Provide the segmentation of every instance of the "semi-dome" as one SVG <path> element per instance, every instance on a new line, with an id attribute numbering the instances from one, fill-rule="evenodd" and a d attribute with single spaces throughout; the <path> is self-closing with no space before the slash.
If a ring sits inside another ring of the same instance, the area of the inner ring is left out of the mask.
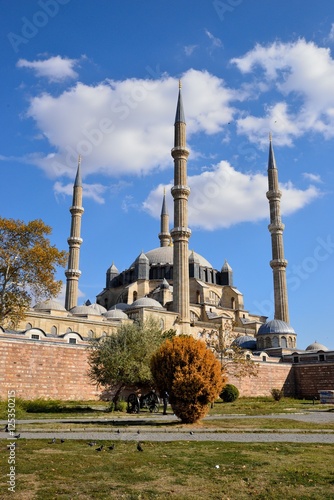
<path id="1" fill-rule="evenodd" d="M 259 329 L 257 333 L 257 335 L 279 334 L 296 334 L 293 328 L 287 323 L 281 320 L 275 319 L 274 320 L 270 320 L 263 324 Z"/>
<path id="2" fill-rule="evenodd" d="M 328 348 L 322 344 L 315 341 L 307 347 L 306 346 L 306 351 L 317 351 L 321 350 L 324 351 L 328 351 Z"/>
<path id="3" fill-rule="evenodd" d="M 173 265 L 173 246 L 168 246 L 164 247 L 159 247 L 144 253 L 148 259 L 150 265 L 163 264 L 168 264 Z M 196 260 L 202 267 L 212 268 L 212 266 L 205 258 L 189 249 L 189 257 Z M 130 266 L 134 268 L 135 262 Z"/>
<path id="4" fill-rule="evenodd" d="M 152 307 L 161 309 L 163 308 L 161 304 L 157 301 L 151 298 L 145 297 L 138 299 L 131 304 L 131 309 L 133 308 L 148 307 Z"/>
<path id="5" fill-rule="evenodd" d="M 70 311 L 73 315 L 92 315 L 101 316 L 101 313 L 98 312 L 96 308 L 95 309 L 92 305 L 86 306 L 88 305 L 80 305 L 82 306 L 77 306 L 73 307 Z"/>
<path id="6" fill-rule="evenodd" d="M 128 319 L 128 316 L 120 309 L 111 309 L 104 313 L 103 312 L 103 316 L 108 319 Z"/>
<path id="7" fill-rule="evenodd" d="M 39 311 L 51 310 L 66 311 L 65 307 L 59 302 L 55 300 L 51 299 L 49 299 L 38 303 L 32 308 Z"/>
<path id="8" fill-rule="evenodd" d="M 242 349 L 247 349 L 251 350 L 256 349 L 257 345 L 256 339 L 252 336 L 248 335 L 244 335 L 237 338 L 233 341 L 232 345 L 236 346 Z"/>

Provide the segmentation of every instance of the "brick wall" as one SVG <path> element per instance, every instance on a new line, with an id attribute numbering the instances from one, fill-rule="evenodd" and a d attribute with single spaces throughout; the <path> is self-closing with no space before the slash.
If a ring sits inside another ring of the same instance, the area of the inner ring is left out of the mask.
<path id="1" fill-rule="evenodd" d="M 298 397 L 310 398 L 315 397 L 319 398 L 319 390 L 334 390 L 334 363 L 318 362 L 319 363 L 300 365 L 295 364 L 294 367 L 296 381 L 297 393 Z"/>
<path id="2" fill-rule="evenodd" d="M 7 399 L 7 390 L 15 390 L 16 397 L 20 397 L 25 399 L 46 398 L 68 400 L 97 400 L 100 393 L 90 381 L 87 374 L 88 367 L 86 346 L 63 344 L 57 345 L 35 341 L 26 340 L 23 342 L 1 339 L 0 346 L 0 399 Z"/>
<path id="3" fill-rule="evenodd" d="M 235 385 L 239 390 L 240 396 L 245 397 L 270 396 L 273 388 L 283 389 L 285 396 L 295 396 L 295 380 L 293 367 L 291 364 L 281 363 L 276 363 L 260 362 L 258 365 L 258 371 L 257 376 L 247 376 L 242 378 L 238 378 L 229 373 L 228 378 L 228 383 Z"/>

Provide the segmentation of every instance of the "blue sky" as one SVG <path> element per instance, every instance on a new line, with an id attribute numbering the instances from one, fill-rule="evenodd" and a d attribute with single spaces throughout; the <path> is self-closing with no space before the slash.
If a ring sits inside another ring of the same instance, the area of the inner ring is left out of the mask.
<path id="1" fill-rule="evenodd" d="M 69 209 L 78 153 L 82 155 L 85 211 L 82 222 L 80 303 L 94 298 L 104 288 L 106 271 L 113 261 L 119 270 L 129 267 L 139 253 L 159 246 L 158 234 L 163 189 L 167 191 L 170 220 L 173 227 L 173 210 L 170 189 L 173 178 L 173 162 L 170 154 L 179 80 L 181 78 L 190 154 L 188 163 L 189 205 L 190 246 L 219 270 L 226 259 L 234 270 L 234 284 L 244 295 L 245 309 L 273 318 L 273 306 L 270 235 L 268 231 L 269 207 L 266 197 L 267 183 L 268 135 L 271 130 L 282 193 L 282 217 L 285 224 L 284 239 L 287 268 L 290 320 L 298 335 L 298 347 L 304 348 L 316 339 L 334 349 L 334 328 L 331 323 L 334 268 L 333 196 L 334 118 L 334 5 L 332 1 L 286 0 L 146 1 L 15 0 L 15 2 L 1 1 L 1 131 L 0 141 L 1 195 L 1 216 L 27 220 L 41 218 L 53 228 L 51 242 L 66 251 L 70 227 Z M 59 278 L 64 279 L 64 272 L 60 269 Z"/>

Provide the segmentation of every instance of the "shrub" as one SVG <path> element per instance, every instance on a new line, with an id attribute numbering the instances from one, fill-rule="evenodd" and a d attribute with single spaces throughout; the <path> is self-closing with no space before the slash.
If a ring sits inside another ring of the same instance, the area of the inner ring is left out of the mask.
<path id="1" fill-rule="evenodd" d="M 232 384 L 226 384 L 223 390 L 220 394 L 220 398 L 225 402 L 232 402 L 236 400 L 239 396 L 239 391 L 237 387 Z"/>
<path id="2" fill-rule="evenodd" d="M 184 423 L 193 423 L 204 417 L 209 409 L 208 405 L 216 399 L 224 384 L 221 366 L 212 351 L 207 348 L 205 343 L 188 336 L 179 336 L 166 341 L 151 358 L 151 369 L 156 385 L 160 392 L 166 390 L 169 394 L 169 401 L 175 414 Z"/>
<path id="3" fill-rule="evenodd" d="M 283 396 L 283 390 L 275 388 L 271 389 L 271 394 L 275 401 L 279 401 Z"/>

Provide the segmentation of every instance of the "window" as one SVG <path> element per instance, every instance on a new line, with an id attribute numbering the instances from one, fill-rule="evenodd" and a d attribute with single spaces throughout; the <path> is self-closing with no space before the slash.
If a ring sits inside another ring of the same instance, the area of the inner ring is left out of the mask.
<path id="1" fill-rule="evenodd" d="M 51 334 L 53 335 L 57 335 L 57 328 L 56 326 L 52 326 L 51 329 Z"/>
<path id="2" fill-rule="evenodd" d="M 293 358 L 293 362 L 296 363 L 300 362 L 299 361 L 299 357 L 298 356 L 294 356 Z"/>
<path id="3" fill-rule="evenodd" d="M 31 337 L 31 339 L 39 340 L 40 338 L 41 337 L 37 334 L 32 334 Z"/>
<path id="4" fill-rule="evenodd" d="M 250 360 L 251 358 L 250 354 L 246 354 L 246 360 Z"/>
<path id="5" fill-rule="evenodd" d="M 319 354 L 319 361 L 325 361 L 325 357 L 324 354 Z"/>
<path id="6" fill-rule="evenodd" d="M 266 356 L 262 356 L 262 361 L 265 362 L 267 361 L 267 357 Z"/>
<path id="7" fill-rule="evenodd" d="M 76 344 L 77 342 L 78 341 L 74 338 L 69 338 L 69 343 L 72 344 Z"/>
<path id="8" fill-rule="evenodd" d="M 66 333 L 71 333 L 72 331 L 72 329 L 71 328 L 67 328 Z"/>
<path id="9" fill-rule="evenodd" d="M 26 326 L 26 330 L 31 329 L 32 328 L 32 324 L 31 323 L 27 323 Z"/>

